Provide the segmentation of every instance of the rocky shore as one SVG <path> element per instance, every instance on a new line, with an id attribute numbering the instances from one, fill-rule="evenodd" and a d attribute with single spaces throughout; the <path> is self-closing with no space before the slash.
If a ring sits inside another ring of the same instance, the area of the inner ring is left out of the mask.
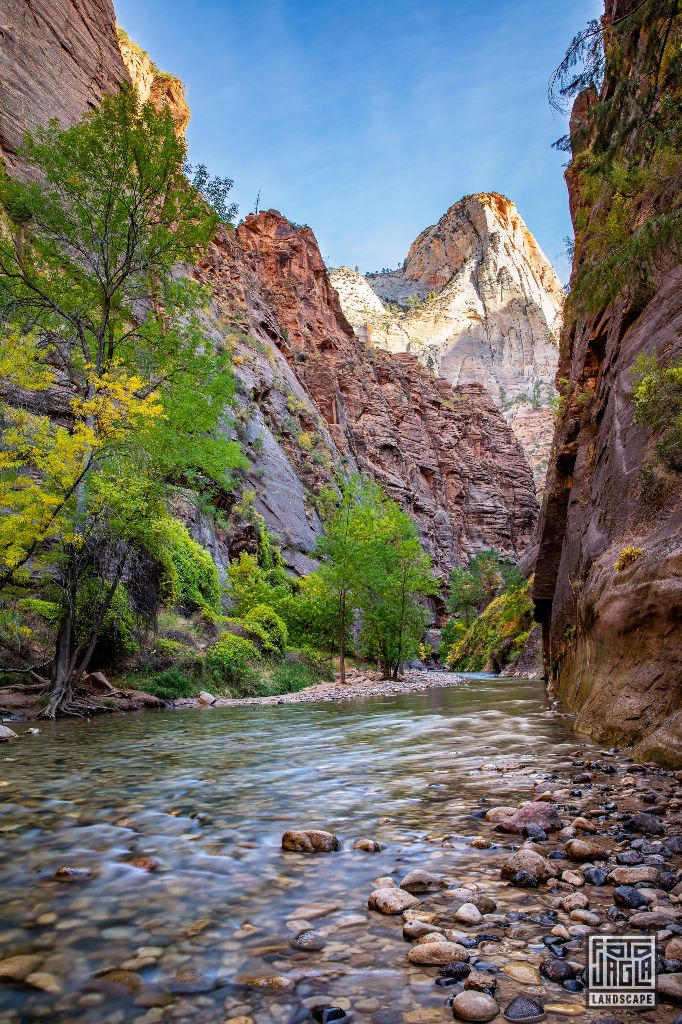
<path id="1" fill-rule="evenodd" d="M 366 905 L 376 914 L 401 918 L 408 970 L 431 976 L 454 1020 L 480 1022 L 502 1019 L 529 1024 L 547 1019 L 577 1019 L 597 1024 L 624 1024 L 633 1020 L 680 1024 L 682 1000 L 682 775 L 653 765 L 619 761 L 616 751 L 602 751 L 599 760 L 576 759 L 572 778 L 551 777 L 535 783 L 531 798 L 517 806 L 493 806 L 480 809 L 481 834 L 471 841 L 471 847 L 500 850 L 496 881 L 487 884 L 413 868 L 401 878 L 378 877 Z M 619 935 L 644 933 L 656 937 L 659 1007 L 650 1011 L 601 1012 L 584 1008 L 588 936 L 595 934 Z M 303 854 L 334 853 L 342 845 L 338 837 L 322 831 L 300 830 L 284 834 L 282 848 Z M 377 1008 L 371 1019 L 376 1024 L 424 1023 L 445 1020 L 441 1010 L 418 1010 L 405 1015 Z M 297 948 L 318 949 L 327 942 L 323 933 L 307 929 L 293 940 Z M 352 1004 L 325 1007 L 316 1020 L 347 1021 Z M 354 848 L 376 853 L 381 847 L 369 839 L 357 841 Z M 262 981 L 274 987 L 286 984 L 286 978 L 273 977 Z M 433 839 L 446 849 L 450 835 Z M 481 764 L 481 772 L 502 769 Z"/>
<path id="2" fill-rule="evenodd" d="M 289 703 L 308 703 L 349 700 L 372 696 L 392 696 L 401 694 L 421 692 L 432 689 L 462 685 L 465 679 L 457 673 L 425 671 L 408 671 L 399 680 L 385 680 L 379 671 L 364 669 L 349 669 L 346 674 L 346 683 L 341 683 L 337 674 L 334 681 L 320 683 L 297 692 L 265 697 L 231 699 L 222 697 L 215 698 L 210 694 L 202 694 L 199 698 L 175 701 L 174 706 L 197 706 L 202 704 L 211 706 L 270 705 Z"/>

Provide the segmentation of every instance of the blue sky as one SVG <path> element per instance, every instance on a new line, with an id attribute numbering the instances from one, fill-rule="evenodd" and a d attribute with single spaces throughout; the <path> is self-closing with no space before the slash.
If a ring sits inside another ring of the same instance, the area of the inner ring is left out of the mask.
<path id="1" fill-rule="evenodd" d="M 190 160 L 207 164 L 212 173 L 233 177 L 241 216 L 252 211 L 259 189 L 262 208 L 277 208 L 293 220 L 313 227 L 325 259 L 332 265 L 357 265 L 364 271 L 399 264 L 413 239 L 465 193 L 498 190 L 513 199 L 550 260 L 566 279 L 566 261 L 560 255 L 570 224 L 562 168 L 565 156 L 549 148 L 565 131 L 565 119 L 550 111 L 546 95 L 547 80 L 576 31 L 603 9 L 598 0 L 380 0 L 115 0 L 119 22 L 162 68 L 183 78 L 192 115 L 188 136 Z"/>

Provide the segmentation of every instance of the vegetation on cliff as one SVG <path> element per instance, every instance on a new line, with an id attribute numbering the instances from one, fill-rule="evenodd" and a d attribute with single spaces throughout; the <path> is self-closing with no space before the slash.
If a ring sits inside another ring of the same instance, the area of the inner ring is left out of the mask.
<path id="1" fill-rule="evenodd" d="M 456 568 L 452 573 L 446 607 L 451 616 L 442 632 L 439 653 L 451 669 L 463 671 L 490 671 L 499 672 L 519 655 L 532 629 L 532 602 L 530 598 L 530 583 L 526 583 L 515 565 L 494 550 L 486 550 L 471 558 L 466 568 Z"/>
<path id="2" fill-rule="evenodd" d="M 573 122 L 571 135 L 557 144 L 572 151 L 571 173 L 578 176 L 581 205 L 575 216 L 575 256 L 570 305 L 574 312 L 596 313 L 619 295 L 625 295 L 634 306 L 641 306 L 652 294 L 666 268 L 678 260 L 682 243 L 682 24 L 677 0 L 646 0 L 622 15 L 593 21 L 575 37 L 563 61 L 550 81 L 550 97 L 558 108 L 582 93 L 584 101 L 578 118 Z"/>

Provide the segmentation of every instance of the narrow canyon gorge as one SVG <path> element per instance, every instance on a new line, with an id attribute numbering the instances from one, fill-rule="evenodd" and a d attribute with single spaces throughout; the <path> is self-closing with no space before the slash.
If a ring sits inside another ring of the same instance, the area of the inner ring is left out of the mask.
<path id="1" fill-rule="evenodd" d="M 547 240 L 525 201 L 492 190 L 448 197 L 396 267 L 366 271 L 326 263 L 314 229 L 273 208 L 237 215 L 232 181 L 191 162 L 198 84 L 163 69 L 119 23 L 111 0 L 9 0 L 0 18 L 0 638 L 0 892 L 0 1024 L 414 1024 L 473 1023 L 682 1024 L 682 118 L 682 13 L 672 0 L 605 0 L 550 79 L 549 94 L 569 133 L 554 145 L 563 152 L 571 278 L 564 286 L 527 224 Z M 258 13 L 246 50 L 286 30 L 301 63 L 309 62 L 299 16 L 327 25 L 329 6 L 289 1 Z M 412 15 L 485 24 L 487 68 L 490 12 L 432 2 Z M 253 69 L 283 89 L 280 64 L 262 52 Z M 188 38 L 206 12 L 176 0 Z M 392 39 L 372 42 L 383 61 Z M 208 68 L 217 42 L 203 39 Z"/>

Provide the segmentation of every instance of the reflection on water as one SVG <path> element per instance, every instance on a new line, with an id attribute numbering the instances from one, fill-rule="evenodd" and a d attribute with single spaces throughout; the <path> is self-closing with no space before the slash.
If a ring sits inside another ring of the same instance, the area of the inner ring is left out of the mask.
<path id="1" fill-rule="evenodd" d="M 401 1022 L 419 1008 L 423 1019 L 445 1020 L 444 994 L 423 971 L 408 966 L 398 920 L 368 913 L 365 903 L 374 878 L 391 873 L 397 880 L 412 867 L 425 866 L 456 882 L 476 880 L 489 891 L 498 877 L 487 864 L 491 851 L 471 848 L 468 841 L 487 827 L 470 816 L 481 809 L 481 798 L 503 804 L 528 795 L 529 778 L 567 762 L 577 743 L 565 718 L 550 713 L 541 683 L 473 677 L 462 687 L 352 703 L 252 706 L 137 714 L 46 725 L 39 737 L 22 739 L 0 755 L 3 805 L 0 882 L 3 910 L 0 957 L 38 953 L 43 959 L 38 968 L 60 992 L 43 992 L 20 984 L 0 988 L 0 1021 L 25 1023 L 34 1020 L 153 1024 L 157 1021 L 223 1021 L 243 1014 L 257 1022 L 305 1020 L 305 1006 L 328 1000 L 352 1003 L 355 1020 Z M 290 827 L 318 827 L 334 831 L 344 843 L 341 853 L 308 857 L 281 851 L 281 833 Z M 295 992 L 272 994 L 240 984 L 248 975 L 283 974 L 296 982 Z M 324 950 L 305 954 L 289 947 L 292 936 L 308 925 L 326 933 Z M 530 767 L 510 773 L 480 772 L 478 767 L 516 759 Z M 59 882 L 52 876 L 62 866 L 90 869 L 92 877 Z M 385 850 L 373 855 L 351 849 L 358 837 L 378 838 Z M 141 855 L 159 860 L 152 874 L 127 863 Z M 107 969 L 123 971 L 116 984 L 92 977 Z M 495 897 L 533 900 L 533 896 L 503 888 Z M 202 978 L 177 982 L 189 972 Z M 433 839 L 451 834 L 444 844 Z"/>

